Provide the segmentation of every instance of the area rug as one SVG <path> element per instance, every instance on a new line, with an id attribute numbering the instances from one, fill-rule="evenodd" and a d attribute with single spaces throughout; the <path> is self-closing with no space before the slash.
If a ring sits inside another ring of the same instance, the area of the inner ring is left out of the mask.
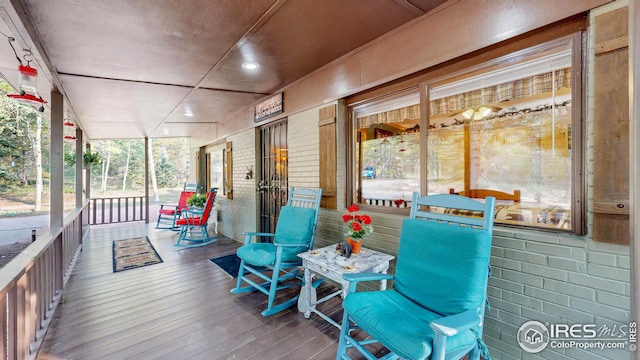
<path id="1" fill-rule="evenodd" d="M 113 241 L 113 272 L 117 272 L 136 268 L 164 262 L 146 236 L 132 239 L 117 240 Z"/>
<path id="2" fill-rule="evenodd" d="M 241 260 L 236 254 L 228 255 L 210 259 L 210 261 L 217 265 L 220 268 L 232 277 L 235 278 L 237 277 L 240 264 Z"/>

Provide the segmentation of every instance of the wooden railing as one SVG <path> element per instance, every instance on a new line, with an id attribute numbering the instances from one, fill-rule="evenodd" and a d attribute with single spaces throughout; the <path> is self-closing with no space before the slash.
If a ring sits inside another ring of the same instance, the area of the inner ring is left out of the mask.
<path id="1" fill-rule="evenodd" d="M 128 222 L 146 220 L 146 204 L 144 196 L 136 196 L 134 197 L 95 198 L 90 199 L 90 209 L 89 213 L 90 217 L 89 225 L 94 225 L 116 223 Z"/>
<path id="2" fill-rule="evenodd" d="M 368 205 L 379 206 L 383 207 L 404 208 L 410 208 L 411 200 L 399 200 L 379 199 L 367 198 L 363 198 L 364 203 Z"/>
<path id="3" fill-rule="evenodd" d="M 63 227 L 45 232 L 17 256 L 0 270 L 0 294 L 2 301 L 0 309 L 0 336 L 2 340 L 0 347 L 0 355 L 2 359 L 33 359 L 37 353 L 54 311 L 61 297 L 62 291 L 81 248 L 83 236 L 88 230 L 87 202 L 84 207 L 75 209 L 65 217 Z"/>

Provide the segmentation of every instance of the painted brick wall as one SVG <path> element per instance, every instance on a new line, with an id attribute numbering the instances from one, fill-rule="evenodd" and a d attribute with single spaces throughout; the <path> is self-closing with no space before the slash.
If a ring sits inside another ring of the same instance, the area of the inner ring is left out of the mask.
<path id="1" fill-rule="evenodd" d="M 229 200 L 223 195 L 220 196 L 220 206 L 221 204 L 219 227 L 219 233 L 240 242 L 244 242 L 243 231 L 257 231 L 257 198 L 255 178 L 250 180 L 245 179 L 247 168 L 253 168 L 255 172 L 256 154 L 256 142 L 255 129 L 251 129 L 228 137 L 227 140 L 232 142 L 233 162 L 233 200 Z"/>
<path id="2" fill-rule="evenodd" d="M 532 231 L 517 231 L 495 227 L 491 262 L 493 271 L 488 290 L 491 309 L 486 315 L 485 340 L 494 359 L 518 359 L 532 357 L 519 347 L 516 337 L 519 326 L 529 320 L 570 325 L 578 323 L 614 326 L 630 322 L 629 247 L 594 242 L 588 239 L 564 234 L 556 234 Z M 608 350 L 604 351 L 568 349 L 552 349 L 548 347 L 537 355 L 543 359 L 628 359 L 630 354 L 626 351 Z"/>
<path id="3" fill-rule="evenodd" d="M 289 175 L 289 185 L 296 187 L 306 187 L 317 188 L 319 185 L 319 134 L 318 119 L 319 107 L 318 107 L 288 117 L 288 133 Z"/>

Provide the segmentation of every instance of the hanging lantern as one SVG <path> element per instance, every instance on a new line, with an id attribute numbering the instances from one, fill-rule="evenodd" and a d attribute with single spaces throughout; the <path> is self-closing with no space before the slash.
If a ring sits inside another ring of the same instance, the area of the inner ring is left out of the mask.
<path id="1" fill-rule="evenodd" d="M 64 139 L 66 140 L 73 141 L 77 140 L 76 136 L 75 135 L 76 131 L 75 130 L 75 126 L 71 121 L 67 120 L 65 120 L 64 125 Z"/>
<path id="2" fill-rule="evenodd" d="M 28 65 L 27 66 L 19 65 L 19 84 L 21 89 L 20 94 L 24 96 L 26 92 L 27 93 L 35 95 L 37 92 L 37 75 L 38 77 L 37 69 L 33 68 Z"/>

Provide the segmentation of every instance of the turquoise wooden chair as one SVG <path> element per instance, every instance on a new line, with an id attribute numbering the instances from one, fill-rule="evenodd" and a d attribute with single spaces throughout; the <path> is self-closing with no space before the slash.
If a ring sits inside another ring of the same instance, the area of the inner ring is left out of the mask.
<path id="1" fill-rule="evenodd" d="M 267 309 L 262 312 L 263 317 L 277 313 L 290 307 L 297 303 L 298 295 L 274 305 L 277 291 L 302 285 L 302 275 L 298 269 L 302 264 L 301 260 L 297 255 L 313 248 L 317 222 L 321 199 L 322 189 L 296 189 L 291 187 L 287 204 L 281 208 L 276 228 L 275 233 L 245 232 L 246 237 L 244 246 L 238 248 L 237 254 L 241 261 L 238 274 L 236 287 L 231 290 L 233 294 L 258 290 L 267 295 L 268 299 Z M 256 242 L 259 237 L 272 238 L 272 242 Z M 243 282 L 249 285 L 243 287 Z"/>
<path id="2" fill-rule="evenodd" d="M 208 231 L 208 223 L 209 219 L 217 193 L 218 188 L 212 188 L 208 193 L 207 191 L 205 204 L 203 210 L 191 209 L 186 209 L 181 211 L 181 218 L 176 221 L 176 225 L 180 230 L 176 246 L 185 247 L 198 247 L 207 245 L 217 240 L 219 235 L 211 236 Z"/>
<path id="3" fill-rule="evenodd" d="M 377 359 L 366 346 L 378 342 L 390 351 L 383 359 L 459 359 L 469 353 L 469 360 L 477 360 L 481 354 L 484 359 L 490 359 L 482 335 L 493 226 L 495 198 L 489 196 L 482 202 L 457 195 L 443 194 L 420 197 L 414 192 L 410 218 L 403 220 L 395 275 L 375 274 L 344 274 L 344 278 L 350 282 L 349 293 L 343 302 L 344 312 L 336 359 L 350 359 L 347 350 L 353 348 L 369 359 Z M 355 292 L 358 281 L 376 281 L 382 279 L 394 280 L 393 289 L 381 291 Z M 449 215 L 445 209 L 459 209 L 474 216 Z M 371 336 L 366 336 L 355 329 L 360 329 Z"/>

